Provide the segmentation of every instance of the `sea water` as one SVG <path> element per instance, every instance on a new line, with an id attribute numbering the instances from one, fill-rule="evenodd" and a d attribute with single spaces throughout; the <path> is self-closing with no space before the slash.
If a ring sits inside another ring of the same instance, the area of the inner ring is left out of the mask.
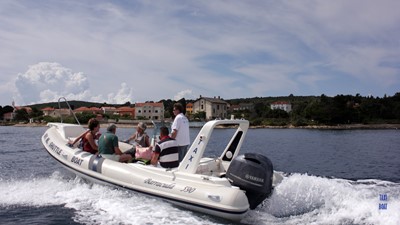
<path id="1" fill-rule="evenodd" d="M 46 127 L 0 127 L 0 224 L 380 224 L 400 224 L 400 130 L 347 130 L 337 131 L 290 129 L 250 129 L 248 133 L 241 153 L 250 152 L 259 152 L 269 157 L 277 170 L 285 173 L 285 178 L 275 189 L 273 195 L 254 210 L 250 211 L 241 222 L 236 223 L 181 208 L 160 200 L 130 191 L 88 182 L 66 170 L 49 156 L 40 142 L 40 138 Z M 233 131 L 229 129 L 215 130 L 210 141 L 209 156 L 218 156 L 228 141 L 223 138 Z M 127 138 L 135 130 L 121 127 L 117 132 L 121 139 Z M 192 141 L 200 129 L 191 129 Z"/>

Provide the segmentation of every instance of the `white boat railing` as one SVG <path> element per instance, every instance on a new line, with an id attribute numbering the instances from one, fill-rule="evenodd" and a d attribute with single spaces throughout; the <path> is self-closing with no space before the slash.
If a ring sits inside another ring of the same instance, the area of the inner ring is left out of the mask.
<path id="1" fill-rule="evenodd" d="M 60 111 L 61 109 L 61 105 L 60 100 L 64 99 L 64 100 L 68 107 L 70 112 L 74 117 L 77 123 L 80 125 L 80 123 L 78 119 L 75 114 L 75 113 L 70 106 L 66 98 L 64 97 L 60 97 L 58 100 L 58 104 Z M 62 113 L 60 113 L 61 123 L 63 123 L 63 118 Z"/>

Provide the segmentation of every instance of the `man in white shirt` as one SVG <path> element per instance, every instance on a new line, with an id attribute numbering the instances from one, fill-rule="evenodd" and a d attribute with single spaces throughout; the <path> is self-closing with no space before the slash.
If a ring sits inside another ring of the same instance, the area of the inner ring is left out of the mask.
<path id="1" fill-rule="evenodd" d="M 181 162 L 185 156 L 187 152 L 189 144 L 190 144 L 189 127 L 189 122 L 187 118 L 183 113 L 184 112 L 182 104 L 178 103 L 175 103 L 173 108 L 173 112 L 175 116 L 175 118 L 171 127 L 172 130 L 171 137 L 177 141 L 179 150 L 179 162 Z"/>

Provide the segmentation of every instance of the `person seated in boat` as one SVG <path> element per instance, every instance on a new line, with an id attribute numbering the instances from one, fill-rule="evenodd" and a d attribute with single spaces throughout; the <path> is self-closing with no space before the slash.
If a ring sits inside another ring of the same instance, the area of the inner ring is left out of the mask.
<path id="1" fill-rule="evenodd" d="M 161 167 L 168 168 L 174 168 L 179 166 L 179 155 L 178 150 L 179 150 L 177 141 L 169 136 L 169 129 L 164 126 L 160 128 L 160 141 L 157 143 L 153 152 L 154 153 L 151 160 L 151 164 L 155 166 L 157 166 L 158 161 L 159 162 Z"/>
<path id="2" fill-rule="evenodd" d="M 100 124 L 98 120 L 94 118 L 91 118 L 88 122 L 88 130 L 84 132 L 73 141 L 68 143 L 69 146 L 72 147 L 79 141 L 83 142 L 82 143 L 82 146 L 81 146 L 83 150 L 90 153 L 95 154 L 98 152 L 98 147 L 95 141 L 95 140 L 99 138 L 101 134 L 99 132 L 100 128 Z"/>
<path id="3" fill-rule="evenodd" d="M 139 122 L 136 128 L 136 131 L 131 137 L 124 141 L 125 143 L 129 143 L 132 140 L 134 140 L 134 144 L 137 146 L 142 147 L 149 147 L 150 145 L 150 139 L 146 132 L 145 131 L 147 127 L 145 123 L 141 122 Z"/>
<path id="4" fill-rule="evenodd" d="M 123 162 L 127 162 L 131 160 L 132 160 L 132 156 L 129 154 L 125 154 L 120 150 L 118 142 L 118 138 L 116 134 L 116 130 L 117 128 L 115 124 L 110 124 L 107 128 L 107 132 L 101 135 L 98 142 L 99 153 L 102 157 L 116 161 Z"/>

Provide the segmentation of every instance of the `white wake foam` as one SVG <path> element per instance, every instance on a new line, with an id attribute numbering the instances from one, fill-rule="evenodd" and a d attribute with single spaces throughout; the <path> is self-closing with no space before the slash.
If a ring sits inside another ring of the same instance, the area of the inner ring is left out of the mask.
<path id="1" fill-rule="evenodd" d="M 286 177 L 283 181 L 275 190 L 271 198 L 255 210 L 250 211 L 248 215 L 241 221 L 245 224 L 390 224 L 399 224 L 400 218 L 400 184 L 383 181 L 374 180 L 352 181 L 311 176 L 306 174 L 294 174 Z M 218 224 L 222 222 L 208 216 L 175 207 L 163 201 L 139 194 L 106 186 L 88 183 L 79 178 L 64 178 L 58 172 L 54 172 L 50 178 L 40 178 L 28 180 L 16 180 L 0 181 L 0 205 L 5 206 L 12 205 L 35 206 L 63 205 L 76 211 L 73 220 L 87 224 Z M 380 201 L 379 194 L 387 194 L 388 201 Z M 387 210 L 379 209 L 379 203 L 387 203 Z"/>
<path id="2" fill-rule="evenodd" d="M 285 178 L 281 184 L 275 189 L 274 193 L 266 206 L 257 208 L 253 213 L 257 215 L 251 218 L 258 218 L 257 221 L 248 221 L 249 223 L 266 224 L 391 224 L 395 225 L 400 223 L 400 184 L 383 181 L 372 180 L 366 181 L 352 181 L 340 179 L 332 179 L 312 176 L 305 174 L 295 174 Z M 387 201 L 380 201 L 380 194 L 385 194 L 389 197 Z M 387 203 L 387 210 L 379 209 L 379 203 Z"/>
<path id="3" fill-rule="evenodd" d="M 128 191 L 101 185 L 88 183 L 79 178 L 71 179 L 62 178 L 57 171 L 49 178 L 41 178 L 30 180 L 20 180 L 2 181 L 0 184 L 0 205 L 5 206 L 13 205 L 34 206 L 65 205 L 65 207 L 74 209 L 77 211 L 73 220 L 86 224 L 195 224 L 204 224 L 204 218 L 199 216 L 193 212 L 174 207 L 163 201 L 146 196 Z M 209 220 L 206 224 L 217 224 Z"/>

